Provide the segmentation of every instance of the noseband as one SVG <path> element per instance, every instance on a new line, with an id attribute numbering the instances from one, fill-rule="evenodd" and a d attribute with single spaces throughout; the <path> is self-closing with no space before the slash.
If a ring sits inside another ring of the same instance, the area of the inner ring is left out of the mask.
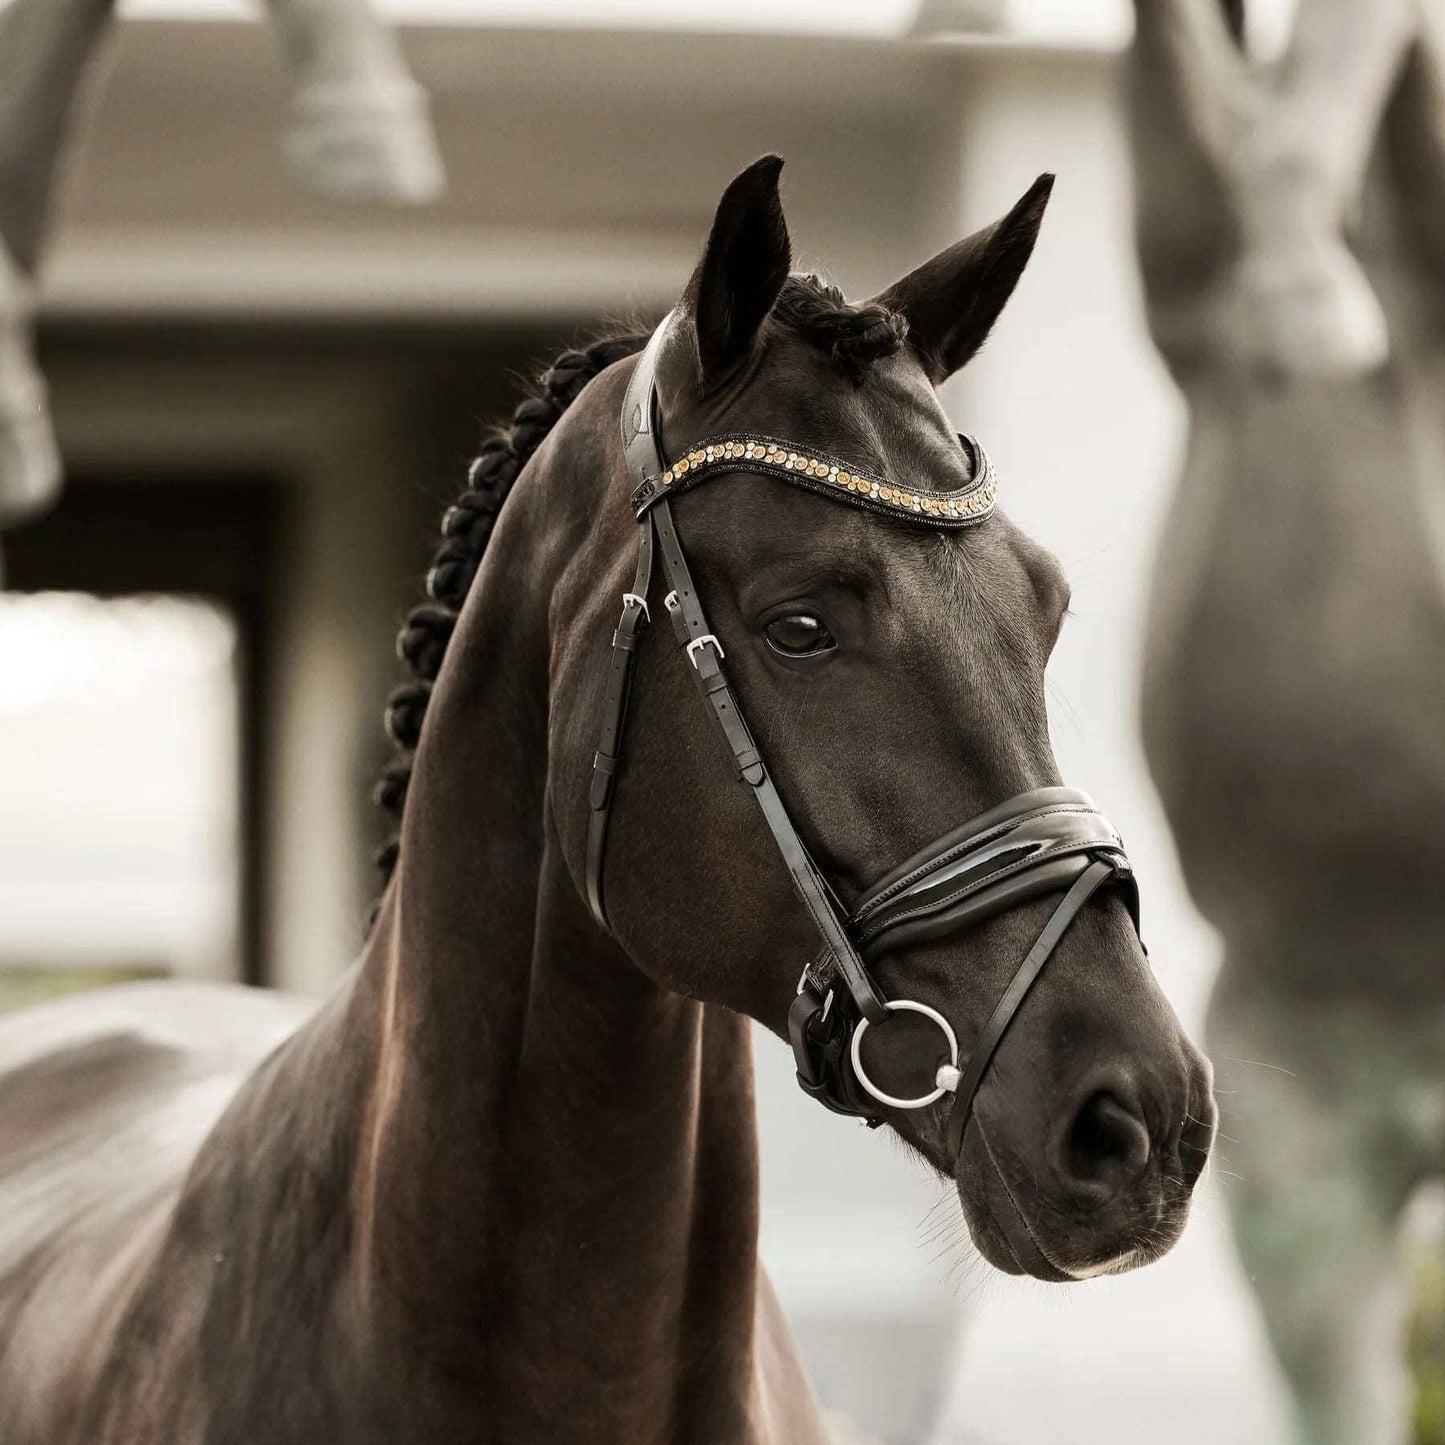
<path id="1" fill-rule="evenodd" d="M 637 568 L 613 641 L 600 741 L 591 784 L 586 886 L 590 911 L 604 928 L 603 868 L 610 810 L 618 777 L 634 659 L 650 615 L 648 600 L 656 553 L 660 553 L 668 591 L 663 601 L 700 693 L 732 754 L 741 781 L 756 799 L 794 884 L 824 943 L 822 954 L 803 971 L 788 1022 L 800 1086 L 829 1109 L 879 1124 L 878 1103 L 897 1109 L 922 1109 L 953 1093 L 947 1142 L 957 1157 L 978 1088 L 1003 1037 L 1069 925 L 1096 891 L 1108 883 L 1120 890 L 1138 929 L 1138 894 L 1133 872 L 1118 834 L 1083 792 L 1054 786 L 1023 793 L 945 835 L 886 875 L 848 913 L 810 855 L 771 779 L 723 668 L 725 653 L 708 622 L 677 533 L 669 498 L 716 475 L 744 471 L 773 475 L 847 504 L 942 530 L 972 526 L 992 513 L 997 481 L 980 444 L 960 436 L 974 464 L 968 486 L 950 494 L 901 487 L 809 448 L 765 437 L 734 435 L 713 438 L 666 465 L 657 432 L 656 369 L 671 317 L 661 324 L 640 356 L 623 402 L 621 428 L 639 534 Z M 1036 897 L 1063 892 L 1060 900 L 990 1016 L 965 1062 L 948 1019 L 923 1002 L 884 999 L 867 965 L 889 950 L 975 925 Z M 891 1097 L 869 1078 L 860 1051 L 865 1032 L 906 1011 L 934 1022 L 946 1046 L 931 1092 L 914 1098 Z"/>

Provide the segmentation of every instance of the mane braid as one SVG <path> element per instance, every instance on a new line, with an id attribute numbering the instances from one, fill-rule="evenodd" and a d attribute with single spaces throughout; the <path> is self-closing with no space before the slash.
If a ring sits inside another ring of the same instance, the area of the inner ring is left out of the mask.
<path id="1" fill-rule="evenodd" d="M 862 385 L 871 362 L 899 351 L 907 335 L 907 319 L 877 302 L 855 305 L 848 303 L 840 290 L 815 275 L 790 275 L 774 310 L 807 340 L 828 354 L 841 373 L 856 386 Z"/>
<path id="2" fill-rule="evenodd" d="M 642 350 L 648 335 L 629 333 L 597 340 L 583 349 L 565 351 L 543 372 L 507 423 L 495 427 L 484 439 L 461 493 L 441 518 L 442 542 L 427 573 L 426 588 L 430 601 L 410 611 L 397 638 L 396 651 L 411 678 L 392 692 L 385 708 L 385 727 L 398 752 L 382 773 L 372 796 L 377 805 L 400 822 L 404 809 L 416 749 L 431 693 L 459 614 L 482 559 L 498 515 L 519 473 L 570 405 L 593 378 L 616 361 Z M 374 855 L 384 888 L 394 870 L 399 852 L 399 837 L 394 834 Z"/>

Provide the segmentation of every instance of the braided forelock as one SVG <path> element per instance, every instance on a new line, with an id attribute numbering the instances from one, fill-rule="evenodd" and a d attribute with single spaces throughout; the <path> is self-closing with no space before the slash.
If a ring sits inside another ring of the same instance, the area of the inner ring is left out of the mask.
<path id="1" fill-rule="evenodd" d="M 774 310 L 804 338 L 827 353 L 840 372 L 855 385 L 861 385 L 872 362 L 900 351 L 907 334 L 907 319 L 879 303 L 850 304 L 838 288 L 813 275 L 791 275 Z"/>

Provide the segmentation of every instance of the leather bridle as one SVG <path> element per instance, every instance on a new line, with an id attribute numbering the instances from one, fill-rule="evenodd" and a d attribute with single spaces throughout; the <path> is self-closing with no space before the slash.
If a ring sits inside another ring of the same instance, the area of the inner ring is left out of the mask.
<path id="1" fill-rule="evenodd" d="M 947 1091 L 955 1096 L 947 1130 L 950 1153 L 957 1157 L 978 1088 L 1003 1037 L 1068 927 L 1096 891 L 1107 884 L 1120 889 L 1138 929 L 1138 889 L 1120 838 L 1085 793 L 1054 786 L 1023 793 L 945 835 L 886 875 L 848 913 L 814 861 L 771 778 L 723 667 L 725 652 L 709 625 L 676 529 L 669 498 L 716 475 L 743 470 L 778 476 L 853 506 L 941 529 L 974 525 L 992 512 L 995 485 L 991 466 L 978 442 L 960 437 L 973 462 L 971 481 L 950 494 L 899 487 L 807 448 L 769 438 L 731 435 L 703 442 L 667 466 L 657 428 L 656 366 L 671 324 L 667 317 L 638 358 L 623 404 L 621 426 L 639 536 L 636 570 L 613 640 L 601 731 L 591 785 L 586 881 L 589 910 L 604 929 L 603 872 L 610 811 L 618 781 L 634 660 L 650 617 L 648 601 L 657 554 L 668 586 L 663 603 L 701 695 L 733 756 L 739 779 L 756 799 L 794 885 L 823 941 L 822 954 L 803 971 L 788 1022 L 800 1087 L 835 1112 L 881 1124 L 877 1103 L 905 1110 L 933 1105 Z M 885 1000 L 867 964 L 890 949 L 969 927 L 1039 896 L 1063 892 L 1060 900 L 962 1063 L 953 1027 L 938 1011 L 914 1000 Z M 948 1048 L 931 1093 L 913 1099 L 894 1098 L 878 1088 L 862 1065 L 861 1043 L 867 1029 L 885 1024 L 893 1012 L 916 1012 L 936 1023 Z"/>

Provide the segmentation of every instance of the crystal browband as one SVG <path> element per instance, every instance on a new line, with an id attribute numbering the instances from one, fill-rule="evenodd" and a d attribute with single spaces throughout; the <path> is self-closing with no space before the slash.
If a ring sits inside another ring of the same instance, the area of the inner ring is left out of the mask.
<path id="1" fill-rule="evenodd" d="M 795 445 L 767 437 L 736 435 L 717 437 L 679 457 L 656 478 L 648 477 L 632 492 L 632 506 L 639 520 L 662 497 L 676 494 L 718 472 L 747 471 L 776 476 L 856 506 L 891 515 L 903 515 L 934 526 L 959 527 L 980 523 L 994 510 L 998 481 L 988 454 L 975 439 L 960 434 L 960 442 L 973 461 L 973 476 L 966 488 L 948 493 L 902 487 L 819 452 L 797 449 Z"/>

